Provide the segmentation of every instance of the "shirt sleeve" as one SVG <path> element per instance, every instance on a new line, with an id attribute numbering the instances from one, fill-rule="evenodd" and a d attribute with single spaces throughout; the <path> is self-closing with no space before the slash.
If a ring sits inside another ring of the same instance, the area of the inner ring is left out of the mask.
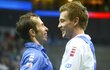
<path id="1" fill-rule="evenodd" d="M 62 61 L 60 68 L 60 70 L 79 70 L 80 63 L 81 59 L 81 55 L 80 51 L 77 47 L 73 46 L 68 46 L 65 50 L 65 52 L 63 56 Z"/>
<path id="2" fill-rule="evenodd" d="M 41 58 L 39 54 L 37 55 L 34 53 L 33 53 L 23 56 L 22 62 L 20 68 L 20 70 L 41 70 L 39 69 L 43 67 L 40 67 L 43 65 L 41 65 L 43 62 L 43 58 Z"/>

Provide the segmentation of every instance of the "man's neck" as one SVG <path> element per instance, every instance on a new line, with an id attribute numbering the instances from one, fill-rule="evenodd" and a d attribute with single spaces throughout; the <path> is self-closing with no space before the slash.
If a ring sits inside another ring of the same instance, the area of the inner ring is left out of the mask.
<path id="1" fill-rule="evenodd" d="M 76 36 L 80 34 L 84 34 L 85 33 L 83 29 L 75 29 L 72 35 L 72 39 L 73 38 Z"/>

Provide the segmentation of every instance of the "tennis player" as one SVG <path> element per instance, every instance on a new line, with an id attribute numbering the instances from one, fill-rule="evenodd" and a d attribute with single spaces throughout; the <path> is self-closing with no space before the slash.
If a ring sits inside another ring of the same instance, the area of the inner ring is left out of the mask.
<path id="1" fill-rule="evenodd" d="M 22 56 L 21 62 L 20 65 L 20 70 L 53 70 L 53 67 L 49 59 L 49 57 L 48 57 L 44 48 L 42 45 L 44 42 L 45 41 L 47 40 L 47 33 L 48 29 L 44 24 L 40 18 L 40 17 L 32 13 L 28 13 L 23 15 L 22 15 L 16 25 L 16 27 L 17 31 L 21 38 L 23 38 L 25 43 L 24 44 L 25 49 L 26 49 Z"/>
<path id="2" fill-rule="evenodd" d="M 87 34 L 85 34 L 85 31 L 88 24 L 88 12 L 86 8 L 87 7 L 85 7 L 80 3 L 82 2 L 76 1 L 72 1 L 74 2 L 70 2 L 65 4 L 61 6 L 59 10 L 60 12 L 59 23 L 58 27 L 61 29 L 62 33 L 62 37 L 64 37 L 70 39 L 66 45 L 64 54 L 62 58 L 61 67 L 60 65 L 60 70 L 96 70 L 96 62 L 95 53 L 94 46 L 91 40 L 91 37 Z"/>

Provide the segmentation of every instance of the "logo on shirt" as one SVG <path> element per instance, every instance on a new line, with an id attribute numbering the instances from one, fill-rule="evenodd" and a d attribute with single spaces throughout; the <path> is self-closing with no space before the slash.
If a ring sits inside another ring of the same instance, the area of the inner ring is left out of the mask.
<path id="1" fill-rule="evenodd" d="M 32 61 L 30 64 L 29 61 L 26 65 L 26 67 L 31 68 L 33 66 Z"/>
<path id="2" fill-rule="evenodd" d="M 71 64 L 66 64 L 65 67 L 67 68 L 69 68 L 73 65 Z"/>
<path id="3" fill-rule="evenodd" d="M 30 55 L 28 59 L 28 62 L 26 63 L 26 67 L 31 68 L 33 65 L 34 57 L 34 53 L 30 54 Z"/>
<path id="4" fill-rule="evenodd" d="M 34 59 L 34 54 L 30 54 L 29 58 L 29 62 L 32 62 Z"/>
<path id="5" fill-rule="evenodd" d="M 73 57 L 76 51 L 76 47 L 73 47 L 70 53 L 70 56 Z"/>

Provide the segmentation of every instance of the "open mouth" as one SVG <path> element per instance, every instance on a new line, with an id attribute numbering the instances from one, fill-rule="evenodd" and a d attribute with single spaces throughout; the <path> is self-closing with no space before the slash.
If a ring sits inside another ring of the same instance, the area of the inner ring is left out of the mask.
<path id="1" fill-rule="evenodd" d="M 63 29 L 61 29 L 62 33 L 62 37 L 64 37 L 66 33 L 67 32 Z"/>
<path id="2" fill-rule="evenodd" d="M 62 33 L 62 34 L 66 31 L 64 29 L 61 29 Z"/>
<path id="3" fill-rule="evenodd" d="M 45 32 L 44 37 L 47 38 L 47 33 L 46 34 Z"/>

